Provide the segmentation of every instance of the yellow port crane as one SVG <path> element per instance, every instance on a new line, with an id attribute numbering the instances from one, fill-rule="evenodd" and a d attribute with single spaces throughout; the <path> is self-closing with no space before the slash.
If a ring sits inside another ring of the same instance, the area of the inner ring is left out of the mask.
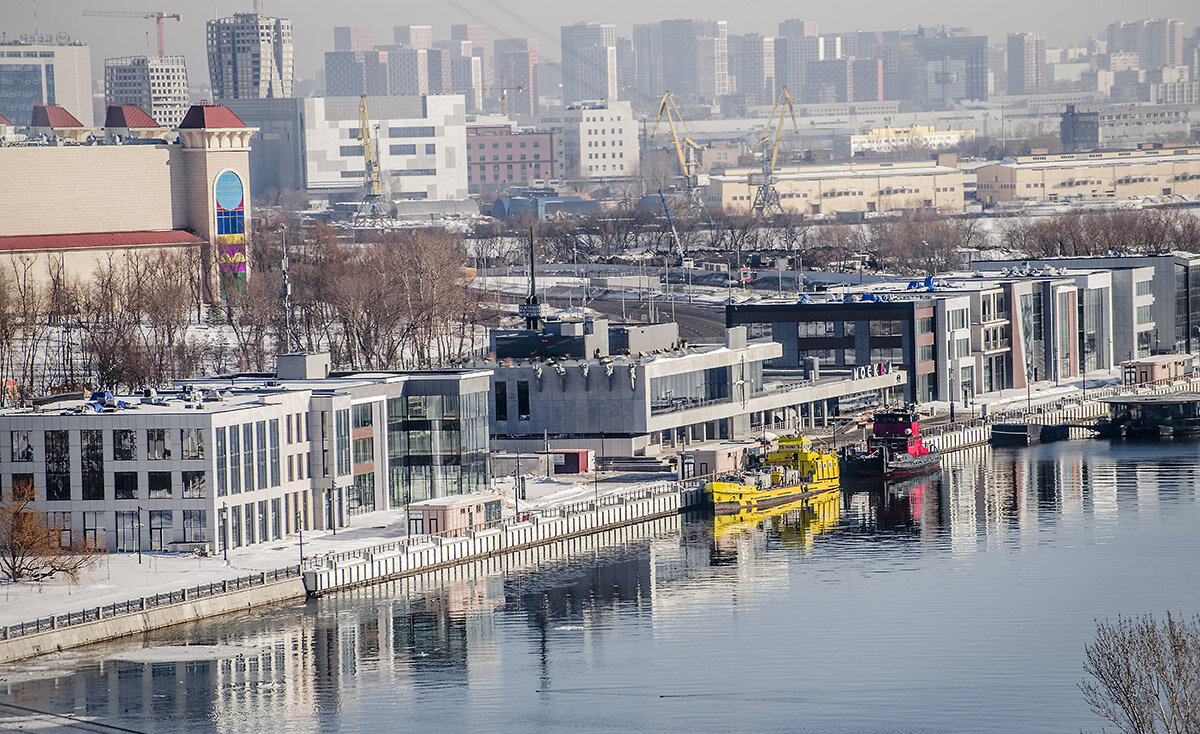
<path id="1" fill-rule="evenodd" d="M 775 170 L 781 141 L 784 133 L 786 120 L 784 116 L 785 111 L 790 115 L 794 131 L 799 134 L 793 102 L 786 86 L 781 89 L 769 118 L 767 128 L 763 136 L 758 142 L 751 146 L 752 150 L 764 145 L 773 139 L 769 157 L 765 148 L 762 152 L 763 162 L 760 182 L 753 174 L 749 178 L 750 187 L 757 186 L 753 207 L 754 214 L 764 216 L 783 213 L 776 185 Z"/>
<path id="2" fill-rule="evenodd" d="M 707 149 L 692 138 L 672 93 L 667 90 L 661 99 L 656 120 L 651 137 L 656 137 L 660 125 L 665 116 L 667 121 L 683 179 L 688 200 L 690 204 L 700 210 L 704 209 L 698 174 L 699 163 L 696 159 L 697 152 Z M 683 136 L 679 137 L 682 129 Z"/>
<path id="3" fill-rule="evenodd" d="M 382 224 L 386 218 L 387 213 L 384 206 L 383 183 L 381 175 L 377 143 L 371 131 L 366 94 L 360 97 L 360 124 L 358 134 L 358 140 L 362 145 L 364 161 L 363 198 L 355 218 L 356 225 L 375 226 Z"/>

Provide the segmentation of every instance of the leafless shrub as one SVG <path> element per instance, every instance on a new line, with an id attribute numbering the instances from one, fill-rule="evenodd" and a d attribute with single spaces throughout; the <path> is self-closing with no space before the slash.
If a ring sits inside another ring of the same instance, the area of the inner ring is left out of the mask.
<path id="1" fill-rule="evenodd" d="M 1136 618 L 1120 616 L 1116 622 L 1098 622 L 1095 642 L 1085 646 L 1085 678 L 1079 686 L 1092 710 L 1126 734 L 1189 734 L 1200 731 L 1200 613 L 1187 620 L 1167 613 L 1165 623 L 1148 614 Z"/>

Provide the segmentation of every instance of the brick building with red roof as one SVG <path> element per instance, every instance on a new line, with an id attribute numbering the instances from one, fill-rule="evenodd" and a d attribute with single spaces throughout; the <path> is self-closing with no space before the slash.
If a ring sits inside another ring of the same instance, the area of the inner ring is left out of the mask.
<path id="1" fill-rule="evenodd" d="M 141 144 L 33 145 L 0 148 L 0 168 L 18 184 L 0 188 L 0 268 L 48 279 L 52 263 L 63 268 L 69 278 L 82 282 L 92 277 L 99 264 L 121 257 L 141 257 L 161 251 L 196 250 L 208 299 L 216 300 L 231 288 L 245 288 L 249 221 L 249 142 L 255 132 L 224 106 L 196 105 L 189 110 L 174 142 L 139 140 Z M 95 134 L 61 107 L 37 105 L 33 110 L 33 130 L 68 141 L 84 139 Z M 150 116 L 135 106 L 110 106 L 105 124 L 134 137 L 157 137 L 144 132 L 161 129 Z"/>

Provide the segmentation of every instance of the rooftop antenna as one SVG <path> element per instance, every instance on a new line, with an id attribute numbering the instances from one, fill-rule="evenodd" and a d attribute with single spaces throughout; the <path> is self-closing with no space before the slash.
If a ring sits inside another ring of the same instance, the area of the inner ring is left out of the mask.
<path id="1" fill-rule="evenodd" d="M 536 266 L 534 229 L 531 225 L 529 236 L 529 263 L 530 271 L 529 275 L 530 289 L 524 304 L 518 306 L 518 314 L 525 319 L 527 328 L 531 330 L 539 330 L 542 324 L 543 310 L 536 293 L 536 275 L 535 270 Z"/>

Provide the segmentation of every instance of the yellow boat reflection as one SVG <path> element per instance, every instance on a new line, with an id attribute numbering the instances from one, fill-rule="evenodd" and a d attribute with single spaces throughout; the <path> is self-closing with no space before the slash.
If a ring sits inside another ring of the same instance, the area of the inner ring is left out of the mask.
<path id="1" fill-rule="evenodd" d="M 740 535 L 752 532 L 761 527 L 774 529 L 784 544 L 806 548 L 810 548 L 815 536 L 836 527 L 840 519 L 841 491 L 835 488 L 790 503 L 763 509 L 751 509 L 729 514 L 713 515 L 713 536 L 718 542 L 733 539 Z"/>

